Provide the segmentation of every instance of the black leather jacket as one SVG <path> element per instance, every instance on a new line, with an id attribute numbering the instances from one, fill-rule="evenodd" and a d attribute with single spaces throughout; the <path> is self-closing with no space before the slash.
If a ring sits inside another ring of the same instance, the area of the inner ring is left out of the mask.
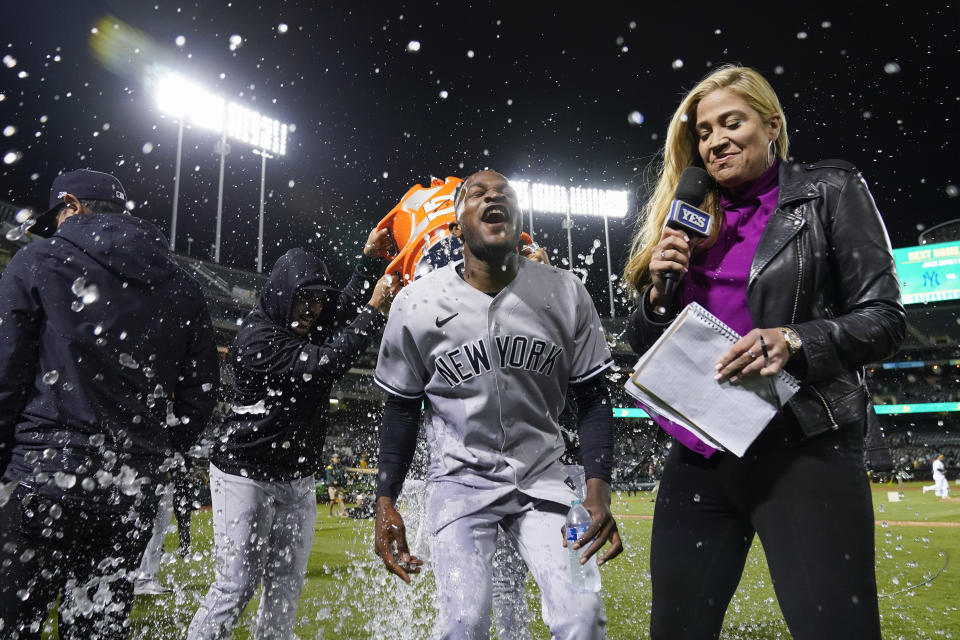
<path id="1" fill-rule="evenodd" d="M 862 366 L 892 356 L 904 339 L 906 322 L 889 239 L 874 201 L 860 173 L 851 164 L 840 160 L 830 160 L 808 165 L 780 164 L 778 206 L 765 228 L 751 266 L 746 295 L 753 325 L 760 328 L 791 327 L 801 336 L 803 347 L 787 364 L 786 369 L 801 380 L 801 389 L 786 405 L 807 437 L 854 423 L 864 424 L 868 402 Z M 643 353 L 659 336 L 670 321 L 656 321 L 647 304 L 639 304 L 631 316 L 627 337 L 636 353 Z"/>

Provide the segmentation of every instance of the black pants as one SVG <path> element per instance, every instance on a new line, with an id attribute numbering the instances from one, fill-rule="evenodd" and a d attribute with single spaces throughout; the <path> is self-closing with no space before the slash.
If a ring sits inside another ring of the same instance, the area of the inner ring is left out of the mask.
<path id="1" fill-rule="evenodd" d="M 69 502 L 53 500 L 39 495 L 27 487 L 19 486 L 10 500 L 0 508 L 0 619 L 0 636 L 9 639 L 40 639 L 42 627 L 58 597 L 63 595 L 59 610 L 59 637 L 63 640 L 113 640 L 127 637 L 126 620 L 133 602 L 133 579 L 150 536 L 157 506 L 155 501 L 122 514 L 90 511 Z"/>
<path id="2" fill-rule="evenodd" d="M 178 549 L 181 553 L 186 553 L 190 546 L 191 542 L 190 526 L 195 495 L 190 478 L 176 477 L 173 499 L 173 510 L 177 525 L 179 542 Z"/>
<path id="3" fill-rule="evenodd" d="M 718 638 L 727 607 L 738 585 L 755 532 L 761 539 L 777 597 L 792 637 L 799 640 L 880 639 L 874 560 L 874 527 L 872 501 L 863 463 L 863 426 L 856 425 L 801 441 L 795 428 L 782 419 L 770 425 L 741 460 L 729 453 L 718 453 L 708 460 L 675 442 L 668 457 L 656 503 L 651 546 L 651 566 L 653 593 L 651 632 L 652 640 L 694 640 Z"/>

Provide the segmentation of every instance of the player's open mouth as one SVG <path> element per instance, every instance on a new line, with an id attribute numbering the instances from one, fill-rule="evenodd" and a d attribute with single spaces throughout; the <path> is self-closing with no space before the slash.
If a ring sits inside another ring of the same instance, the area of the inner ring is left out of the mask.
<path id="1" fill-rule="evenodd" d="M 509 214 L 506 208 L 500 205 L 492 205 L 485 210 L 481 218 L 481 221 L 488 224 L 504 223 L 509 221 Z"/>

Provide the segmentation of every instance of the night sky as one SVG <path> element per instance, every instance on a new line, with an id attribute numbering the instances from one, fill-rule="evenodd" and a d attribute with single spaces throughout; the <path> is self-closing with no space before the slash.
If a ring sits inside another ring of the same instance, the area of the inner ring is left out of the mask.
<path id="1" fill-rule="evenodd" d="M 310 244 L 336 261 L 353 255 L 370 229 L 414 183 L 428 184 L 430 176 L 463 175 L 485 167 L 546 182 L 631 190 L 634 212 L 646 193 L 649 165 L 661 148 L 667 121 L 683 94 L 714 66 L 731 61 L 755 67 L 771 81 L 783 104 L 796 161 L 844 158 L 862 169 L 887 223 L 894 247 L 916 244 L 919 230 L 959 216 L 956 124 L 960 118 L 960 8 L 925 8 L 925 3 L 841 3 L 798 9 L 796 4 L 585 3 L 563 10 L 545 3 L 199 2 L 4 2 L 0 42 L 5 58 L 0 70 L 0 157 L 16 150 L 23 156 L 12 165 L 0 164 L 0 200 L 45 209 L 50 182 L 59 171 L 87 167 L 116 173 L 137 205 L 135 213 L 169 230 L 177 125 L 158 112 L 138 73 L 118 74 L 104 67 L 90 52 L 91 27 L 108 13 L 148 35 L 151 57 L 225 97 L 294 125 L 286 156 L 267 162 L 267 267 L 289 247 Z M 213 241 L 219 160 L 213 151 L 216 133 L 192 129 L 185 131 L 178 243 L 181 252 L 193 236 L 193 255 L 205 254 Z M 255 267 L 260 158 L 238 142 L 226 165 L 222 262 L 247 269 Z M 536 222 L 538 240 L 565 257 L 567 244 L 558 219 L 540 214 Z M 575 254 L 587 254 L 604 233 L 601 220 L 580 218 L 575 233 Z M 633 218 L 611 223 L 614 269 L 620 270 Z M 599 302 L 604 301 L 604 255 L 599 248 L 587 282 Z M 240 35 L 243 43 L 231 52 L 230 36 Z M 642 125 L 628 121 L 634 110 L 643 115 Z M 412 40 L 420 42 L 419 52 L 407 51 Z"/>

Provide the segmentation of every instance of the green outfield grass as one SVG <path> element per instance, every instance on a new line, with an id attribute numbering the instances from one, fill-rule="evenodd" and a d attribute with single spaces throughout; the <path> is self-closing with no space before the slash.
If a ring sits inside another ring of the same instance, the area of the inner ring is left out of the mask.
<path id="1" fill-rule="evenodd" d="M 888 502 L 887 491 L 896 491 L 896 485 L 874 485 L 878 583 L 881 594 L 880 607 L 885 638 L 913 640 L 960 637 L 960 499 L 942 501 L 920 491 L 921 483 L 912 483 L 905 486 L 903 502 Z M 343 638 L 429 638 L 433 618 L 431 602 L 433 582 L 428 572 L 409 587 L 388 576 L 372 553 L 372 520 L 346 520 L 326 517 L 326 508 L 322 508 L 298 615 L 297 635 L 300 639 Z M 602 570 L 610 639 L 647 638 L 650 593 L 648 554 L 653 505 L 647 493 L 635 497 L 615 496 L 614 512 L 643 519 L 620 518 L 627 551 Z M 193 555 L 184 560 L 170 555 L 162 571 L 160 580 L 176 589 L 170 596 L 137 597 L 131 621 L 132 637 L 146 640 L 181 639 L 212 578 L 210 512 L 195 513 L 192 530 L 194 541 Z M 761 547 L 756 543 L 749 556 L 744 577 L 728 612 L 722 637 L 731 640 L 764 640 L 790 637 L 778 609 Z M 528 581 L 528 602 L 536 620 L 531 627 L 535 639 L 549 639 L 547 630 L 539 621 L 539 602 L 535 583 Z M 248 639 L 257 601 L 249 606 L 234 637 Z M 949 557 L 950 565 L 929 584 L 910 589 L 937 574 Z M 176 535 L 170 534 L 165 548 L 170 552 L 176 547 Z"/>

